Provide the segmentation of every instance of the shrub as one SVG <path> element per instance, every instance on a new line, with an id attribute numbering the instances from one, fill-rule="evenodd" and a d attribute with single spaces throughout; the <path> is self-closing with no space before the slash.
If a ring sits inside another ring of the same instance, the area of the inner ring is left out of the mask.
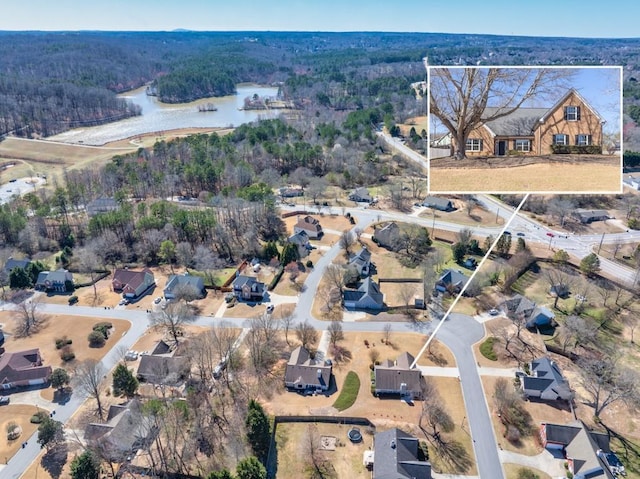
<path id="1" fill-rule="evenodd" d="M 601 145 L 552 145 L 551 147 L 553 154 L 602 154 L 602 149 Z"/>
<path id="2" fill-rule="evenodd" d="M 506 432 L 505 437 L 509 442 L 513 444 L 517 444 L 520 442 L 521 436 L 520 432 L 516 427 L 512 425 L 508 425 L 507 428 Z"/>
<path id="3" fill-rule="evenodd" d="M 49 417 L 48 413 L 44 411 L 39 411 L 30 418 L 30 422 L 34 424 L 38 424 L 42 423 L 45 419 Z"/>
<path id="4" fill-rule="evenodd" d="M 313 266 L 313 262 L 311 260 L 307 260 L 305 264 L 306 267 L 312 268 Z"/>
<path id="5" fill-rule="evenodd" d="M 497 356 L 494 350 L 494 345 L 498 338 L 492 337 L 488 337 L 480 346 L 480 351 L 483 356 L 488 359 L 492 361 L 497 361 Z"/>
<path id="6" fill-rule="evenodd" d="M 109 335 L 109 330 L 113 327 L 112 323 L 108 322 L 100 322 L 93 326 L 93 331 L 101 333 L 104 339 L 108 339 Z"/>
<path id="7" fill-rule="evenodd" d="M 6 428 L 7 438 L 9 441 L 17 439 L 20 435 L 21 434 L 21 430 L 17 423 L 15 421 L 11 421 L 7 424 Z"/>
<path id="8" fill-rule="evenodd" d="M 529 469 L 524 468 L 520 468 L 517 473 L 517 479 L 540 479 L 540 476 L 531 470 Z"/>
<path id="9" fill-rule="evenodd" d="M 95 330 L 90 333 L 89 332 L 88 338 L 90 347 L 103 347 L 106 341 L 105 336 L 103 332 L 99 330 Z"/>
<path id="10" fill-rule="evenodd" d="M 639 230 L 640 228 L 640 219 L 636 218 L 629 218 L 628 223 L 628 228 L 635 230 Z"/>
<path id="11" fill-rule="evenodd" d="M 56 349 L 62 349 L 64 346 L 72 344 L 72 340 L 67 338 L 68 337 L 64 336 L 61 338 L 56 338 L 55 341 Z"/>
<path id="12" fill-rule="evenodd" d="M 67 362 L 71 361 L 75 359 L 75 354 L 72 349 L 70 345 L 66 345 L 61 348 L 60 356 L 63 361 Z"/>

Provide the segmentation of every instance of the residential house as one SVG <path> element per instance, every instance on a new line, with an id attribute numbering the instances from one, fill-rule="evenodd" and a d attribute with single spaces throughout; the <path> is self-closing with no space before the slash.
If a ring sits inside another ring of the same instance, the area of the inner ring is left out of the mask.
<path id="1" fill-rule="evenodd" d="M 15 259 L 11 257 L 7 259 L 7 260 L 4 266 L 4 270 L 8 275 L 12 270 L 16 268 L 26 269 L 31 262 L 31 260 L 27 259 Z"/>
<path id="2" fill-rule="evenodd" d="M 165 354 L 159 355 L 148 355 L 144 354 L 140 356 L 140 361 L 137 372 L 137 378 L 141 381 L 159 385 L 176 386 L 180 384 L 189 376 L 190 366 L 188 357 L 179 356 L 173 356 Z"/>
<path id="3" fill-rule="evenodd" d="M 345 290 L 343 293 L 343 303 L 345 308 L 350 309 L 359 309 L 382 310 L 384 307 L 384 298 L 382 293 L 380 292 L 379 285 L 376 283 L 369 277 L 364 278 L 357 290 Z"/>
<path id="4" fill-rule="evenodd" d="M 465 147 L 467 156 L 502 156 L 514 153 L 521 155 L 549 155 L 555 151 L 567 153 L 575 147 L 602 146 L 602 126 L 604 121 L 601 117 L 576 90 L 571 89 L 559 99 L 556 104 L 548 108 L 519 108 L 506 116 L 483 123 L 470 133 Z M 501 108 L 493 107 L 486 107 L 483 116 L 488 118 L 498 112 Z"/>
<path id="5" fill-rule="evenodd" d="M 110 405 L 105 423 L 90 423 L 85 430 L 84 438 L 92 445 L 99 445 L 101 451 L 114 462 L 121 462 L 128 456 L 134 455 L 137 450 L 143 447 L 154 437 L 155 431 L 152 422 L 143 414 L 140 402 L 136 398 L 120 405 Z"/>
<path id="6" fill-rule="evenodd" d="M 435 289 L 440 292 L 459 293 L 466 284 L 469 278 L 459 270 L 446 269 L 436 283 Z"/>
<path id="7" fill-rule="evenodd" d="M 454 211 L 456 209 L 452 201 L 448 199 L 440 197 L 434 196 L 428 196 L 422 201 L 422 206 L 434 209 L 435 210 L 446 212 Z"/>
<path id="8" fill-rule="evenodd" d="M 540 427 L 540 435 L 543 446 L 549 450 L 561 451 L 568 465 L 568 469 L 573 475 L 574 479 L 601 478 L 614 479 L 614 476 L 602 460 L 599 451 L 610 453 L 609 436 L 606 434 L 590 431 L 582 421 L 576 421 L 566 425 L 542 423 Z"/>
<path id="9" fill-rule="evenodd" d="M 89 217 L 97 216 L 97 214 L 115 211 L 119 209 L 119 205 L 117 201 L 113 198 L 103 197 L 104 198 L 99 198 L 90 202 L 86 204 L 86 210 Z"/>
<path id="10" fill-rule="evenodd" d="M 623 184 L 635 190 L 640 190 L 640 173 L 633 173 L 631 174 L 625 173 L 623 179 Z"/>
<path id="11" fill-rule="evenodd" d="M 326 361 L 320 361 L 311 358 L 309 352 L 306 348 L 299 346 L 292 352 L 285 371 L 285 386 L 293 390 L 308 390 L 325 391 L 329 389 L 332 369 L 332 365 Z"/>
<path id="12" fill-rule="evenodd" d="M 381 228 L 375 228 L 373 239 L 377 244 L 390 250 L 395 251 L 398 249 L 401 236 L 401 231 L 396 222 L 389 222 Z"/>
<path id="13" fill-rule="evenodd" d="M 364 202 L 369 203 L 373 202 L 373 199 L 369 193 L 368 189 L 364 187 L 358 187 L 349 195 L 348 199 L 352 201 L 359 202 Z"/>
<path id="14" fill-rule="evenodd" d="M 322 226 L 320 224 L 319 220 L 308 215 L 298 219 L 297 223 L 294 225 L 293 229 L 294 233 L 298 233 L 304 231 L 310 239 L 319 239 L 323 234 Z"/>
<path id="15" fill-rule="evenodd" d="M 232 283 L 233 289 L 233 293 L 238 300 L 243 300 L 249 302 L 259 302 L 263 300 L 266 291 L 265 284 L 259 281 L 254 277 L 242 275 L 238 275 Z"/>
<path id="16" fill-rule="evenodd" d="M 397 428 L 376 433 L 374 437 L 373 472 L 372 479 L 431 479 L 431 464 L 425 460 L 418 439 Z"/>
<path id="17" fill-rule="evenodd" d="M 569 401 L 573 396 L 568 382 L 563 376 L 557 364 L 547 357 L 542 357 L 532 361 L 529 365 L 530 375 L 520 375 L 521 386 L 525 396 L 529 398 L 539 398 L 546 401 L 553 401 L 562 400 Z"/>
<path id="18" fill-rule="evenodd" d="M 170 300 L 185 294 L 198 298 L 202 298 L 206 295 L 206 291 L 202 277 L 186 274 L 180 275 L 170 275 L 163 291 L 165 299 Z"/>
<path id="19" fill-rule="evenodd" d="M 68 292 L 73 290 L 73 274 L 70 272 L 62 268 L 54 271 L 44 271 L 39 273 L 35 286 L 35 289 L 49 292 Z"/>
<path id="20" fill-rule="evenodd" d="M 51 366 L 43 366 L 43 361 L 38 348 L 16 352 L 5 352 L 0 357 L 0 387 L 5 390 L 23 386 L 29 386 L 45 384 L 49 381 L 52 371 Z"/>
<path id="21" fill-rule="evenodd" d="M 140 271 L 135 271 L 127 269 L 116 269 L 113 276 L 112 283 L 112 287 L 113 291 L 122 293 L 125 298 L 136 299 L 142 296 L 155 285 L 155 280 L 153 272 L 149 269 L 145 269 Z"/>
<path id="22" fill-rule="evenodd" d="M 537 306 L 536 303 L 523 296 L 518 294 L 502 303 L 499 308 L 511 319 L 515 321 L 525 321 L 525 326 L 530 329 L 539 328 L 545 328 L 555 325 L 555 314 L 550 310 L 543 306 Z"/>
<path id="23" fill-rule="evenodd" d="M 584 224 L 589 224 L 596 221 L 605 221 L 611 218 L 606 210 L 596 210 L 576 209 L 572 214 L 572 216 Z"/>
<path id="24" fill-rule="evenodd" d="M 450 132 L 430 136 L 430 146 L 433 148 L 447 148 L 451 146 L 452 136 Z"/>
<path id="25" fill-rule="evenodd" d="M 349 264 L 354 266 L 361 277 L 368 276 L 370 272 L 371 262 L 371 253 L 364 245 L 360 250 L 349 259 Z"/>
<path id="26" fill-rule="evenodd" d="M 278 194 L 283 198 L 287 198 L 300 197 L 304 195 L 304 191 L 300 188 L 288 187 L 283 187 L 278 190 Z"/>
<path id="27" fill-rule="evenodd" d="M 300 259 L 304 258 L 309 255 L 309 251 L 311 250 L 311 246 L 309 242 L 309 237 L 305 230 L 300 230 L 287 238 L 287 242 L 293 244 L 297 247 L 298 255 Z"/>
<path id="28" fill-rule="evenodd" d="M 398 356 L 395 361 L 385 360 L 380 364 L 374 366 L 374 392 L 376 396 L 382 394 L 389 394 L 398 395 L 412 399 L 422 399 L 422 371 L 415 366 L 412 366 L 415 359 L 410 353 L 404 352 Z"/>

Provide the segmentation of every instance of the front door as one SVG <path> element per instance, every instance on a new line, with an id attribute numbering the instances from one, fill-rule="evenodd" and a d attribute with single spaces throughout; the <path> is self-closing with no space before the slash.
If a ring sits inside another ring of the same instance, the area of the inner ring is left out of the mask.
<path id="1" fill-rule="evenodd" d="M 500 156 L 504 156 L 506 153 L 506 146 L 507 142 L 503 140 L 496 142 L 498 143 L 497 150 L 497 155 Z"/>

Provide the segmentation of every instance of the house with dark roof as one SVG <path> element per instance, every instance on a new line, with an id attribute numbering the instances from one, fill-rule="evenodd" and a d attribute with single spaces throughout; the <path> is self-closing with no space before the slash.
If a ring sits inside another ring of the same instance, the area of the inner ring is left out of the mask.
<path id="1" fill-rule="evenodd" d="M 98 214 L 119 210 L 119 204 L 115 199 L 106 197 L 102 197 L 87 203 L 86 208 L 87 213 L 90 218 Z"/>
<path id="2" fill-rule="evenodd" d="M 594 478 L 611 479 L 615 478 L 598 452 L 610 453 L 609 436 L 605 434 L 589 430 L 582 421 L 576 421 L 567 425 L 562 425 L 542 423 L 540 427 L 540 435 L 543 446 L 549 450 L 561 451 L 568 465 L 568 469 L 573 475 L 574 479 L 589 479 Z"/>
<path id="3" fill-rule="evenodd" d="M 596 210 L 578 209 L 572 212 L 572 216 L 584 224 L 589 224 L 593 222 L 600 221 L 605 221 L 611 218 L 610 217 L 607 210 Z"/>
<path id="4" fill-rule="evenodd" d="M 73 277 L 72 273 L 64 269 L 61 268 L 54 271 L 44 271 L 39 273 L 35 286 L 36 290 L 51 292 L 68 292 L 73 290 Z"/>
<path id="5" fill-rule="evenodd" d="M 343 290 L 343 303 L 345 308 L 350 309 L 359 309 L 382 310 L 384 307 L 384 298 L 382 293 L 380 292 L 379 285 L 373 281 L 369 276 L 363 279 L 357 290 Z"/>
<path id="6" fill-rule="evenodd" d="M 322 237 L 323 233 L 322 227 L 318 219 L 308 215 L 303 217 L 299 217 L 297 222 L 293 228 L 294 233 L 298 233 L 304 231 L 307 235 L 309 239 L 318 239 Z"/>
<path id="7" fill-rule="evenodd" d="M 538 398 L 545 401 L 570 400 L 573 396 L 568 382 L 564 377 L 557 364 L 548 357 L 542 357 L 532 361 L 529 366 L 530 375 L 520 375 L 521 385 L 524 395 L 529 398 Z"/>
<path id="8" fill-rule="evenodd" d="M 27 259 L 15 259 L 11 257 L 7 259 L 7 260 L 4 266 L 4 270 L 8 275 L 13 269 L 17 268 L 26 269 L 31 262 L 31 260 Z"/>
<path id="9" fill-rule="evenodd" d="M 526 155 L 545 155 L 555 153 L 568 153 L 579 147 L 592 147 L 601 149 L 603 135 L 602 130 L 604 120 L 586 100 L 574 89 L 570 89 L 552 106 L 545 108 L 520 108 L 502 117 L 485 122 L 470 132 L 465 148 L 467 156 L 503 156 L 511 154 Z M 483 118 L 489 118 L 505 108 L 486 107 L 483 114 Z"/>
<path id="10" fill-rule="evenodd" d="M 371 203 L 373 200 L 367 188 L 363 187 L 359 187 L 352 191 L 348 198 L 349 200 L 357 202 L 362 202 Z"/>
<path id="11" fill-rule="evenodd" d="M 377 244 L 390 250 L 395 251 L 398 249 L 401 236 L 401 231 L 396 222 L 390 222 L 380 228 L 374 226 L 375 230 L 373 235 L 373 239 Z"/>
<path id="12" fill-rule="evenodd" d="M 305 230 L 299 230 L 299 231 L 288 237 L 287 240 L 288 243 L 293 244 L 297 247 L 298 255 L 300 259 L 304 258 L 309 255 L 309 251 L 311 250 L 311 246 L 309 242 L 309 237 Z"/>
<path id="13" fill-rule="evenodd" d="M 448 292 L 454 294 L 459 293 L 466 284 L 469 278 L 459 270 L 446 269 L 436 283 L 435 289 L 440 292 Z"/>
<path id="14" fill-rule="evenodd" d="M 254 277 L 242 275 L 238 275 L 235 279 L 232 284 L 234 296 L 239 300 L 250 302 L 259 302 L 263 300 L 266 291 L 265 284 L 259 281 Z"/>
<path id="15" fill-rule="evenodd" d="M 410 353 L 404 352 L 397 357 L 395 361 L 387 360 L 378 365 L 374 365 L 374 392 L 376 396 L 381 394 L 398 395 L 412 399 L 422 399 L 422 387 L 423 383 L 421 370 L 416 366 L 412 366 L 415 359 Z"/>
<path id="16" fill-rule="evenodd" d="M 142 296 L 155 285 L 155 280 L 153 272 L 148 269 L 137 271 L 126 269 L 115 269 L 112 280 L 112 287 L 115 292 L 121 293 L 125 298 L 136 299 Z"/>
<path id="17" fill-rule="evenodd" d="M 332 365 L 325 361 L 316 360 L 311 358 L 309 352 L 306 348 L 299 345 L 291 354 L 285 370 L 285 386 L 292 390 L 302 391 L 306 390 L 325 391 L 329 389 L 332 369 Z"/>
<path id="18" fill-rule="evenodd" d="M 513 297 L 503 302 L 499 307 L 509 318 L 515 321 L 525 321 L 525 325 L 528 329 L 545 328 L 555 325 L 555 314 L 550 310 L 543 306 L 537 306 L 536 303 L 521 295 L 518 294 Z"/>
<path id="19" fill-rule="evenodd" d="M 435 210 L 446 212 L 454 211 L 456 209 L 451 200 L 445 198 L 434 196 L 428 196 L 422 201 L 422 206 L 434 209 Z"/>
<path id="20" fill-rule="evenodd" d="M 156 430 L 153 425 L 152 421 L 143 414 L 140 402 L 136 398 L 120 405 L 110 405 L 105 423 L 90 423 L 85 430 L 84 436 L 90 445 L 99 445 L 100 449 L 114 462 L 123 462 L 127 456 L 132 455 L 154 438 Z"/>
<path id="21" fill-rule="evenodd" d="M 186 273 L 182 275 L 170 275 L 163 291 L 165 299 L 170 300 L 187 293 L 187 296 L 192 296 L 198 298 L 202 298 L 206 295 L 206 291 L 203 280 L 200 276 L 190 275 Z"/>
<path id="22" fill-rule="evenodd" d="M 426 461 L 420 447 L 418 439 L 397 428 L 376 433 L 374 437 L 374 450 L 373 479 L 431 479 L 431 464 Z"/>
<path id="23" fill-rule="evenodd" d="M 173 356 L 164 354 L 160 355 L 148 355 L 144 354 L 140 356 L 140 361 L 137 372 L 137 377 L 140 381 L 155 384 L 159 384 L 169 386 L 176 386 L 182 383 L 189 375 L 190 369 L 189 358 L 181 356 Z"/>
<path id="24" fill-rule="evenodd" d="M 300 197 L 304 195 L 304 191 L 300 188 L 288 187 L 281 187 L 283 188 L 279 188 L 278 193 L 282 198 L 287 198 Z"/>
<path id="25" fill-rule="evenodd" d="M 364 245 L 360 250 L 349 259 L 349 265 L 353 265 L 361 277 L 368 276 L 370 272 L 371 261 L 371 253 Z"/>
<path id="26" fill-rule="evenodd" d="M 51 366 L 44 366 L 39 348 L 15 352 L 5 352 L 0 357 L 0 389 L 8 390 L 17 387 L 39 385 L 47 383 L 51 375 L 52 371 Z"/>

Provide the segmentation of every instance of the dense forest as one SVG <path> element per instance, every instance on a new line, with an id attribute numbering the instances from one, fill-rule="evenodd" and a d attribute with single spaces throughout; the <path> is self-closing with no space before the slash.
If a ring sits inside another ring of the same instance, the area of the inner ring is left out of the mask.
<path id="1" fill-rule="evenodd" d="M 20 33 L 0 32 L 0 135 L 11 133 L 22 136 L 48 136 L 73 127 L 113 121 L 140 113 L 136 107 L 116 98 L 115 94 L 148 84 L 162 101 L 173 103 L 234 93 L 236 83 L 250 81 L 264 84 L 285 83 L 289 99 L 312 101 L 338 111 L 366 108 L 381 95 L 394 92 L 405 95 L 410 83 L 424 78 L 423 58 L 428 57 L 431 64 L 464 65 L 506 64 L 515 65 L 623 65 L 628 79 L 640 70 L 640 41 L 633 39 L 583 39 L 516 37 L 481 35 L 362 33 L 291 33 L 239 32 L 233 33 L 159 32 L 28 32 Z M 628 82 L 627 109 L 640 102 L 633 92 L 635 87 Z M 629 138 L 640 137 L 634 129 L 628 128 Z M 404 110 L 395 105 L 397 114 Z"/>

